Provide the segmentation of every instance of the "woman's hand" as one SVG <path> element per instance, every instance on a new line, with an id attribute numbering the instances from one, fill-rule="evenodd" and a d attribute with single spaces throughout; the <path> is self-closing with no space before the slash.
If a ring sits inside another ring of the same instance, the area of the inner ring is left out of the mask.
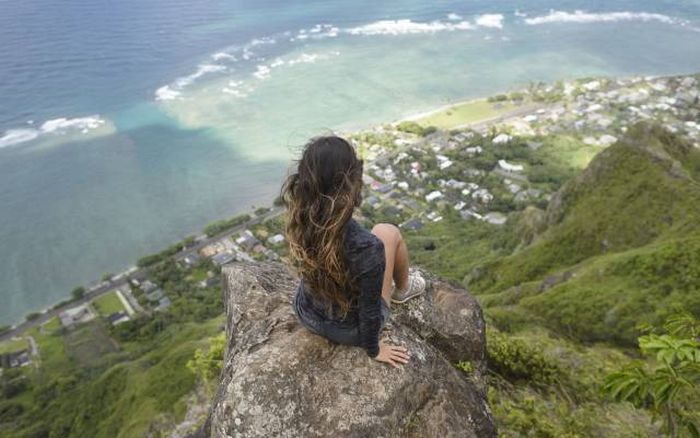
<path id="1" fill-rule="evenodd" d="M 407 363 L 410 357 L 405 347 L 387 344 L 380 340 L 379 343 L 379 353 L 374 359 L 378 361 L 387 363 L 397 368 L 402 364 Z"/>

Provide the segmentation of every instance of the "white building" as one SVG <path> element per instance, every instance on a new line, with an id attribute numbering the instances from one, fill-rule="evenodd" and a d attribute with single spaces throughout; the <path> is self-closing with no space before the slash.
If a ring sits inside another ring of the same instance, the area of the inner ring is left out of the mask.
<path id="1" fill-rule="evenodd" d="M 434 191 L 425 196 L 425 198 L 427 202 L 431 202 L 437 199 L 442 197 L 444 195 L 439 191 Z"/>
<path id="2" fill-rule="evenodd" d="M 502 159 L 498 161 L 498 163 L 499 167 L 503 170 L 509 173 L 518 172 L 522 172 L 525 168 L 521 165 L 517 165 L 511 164 Z"/>

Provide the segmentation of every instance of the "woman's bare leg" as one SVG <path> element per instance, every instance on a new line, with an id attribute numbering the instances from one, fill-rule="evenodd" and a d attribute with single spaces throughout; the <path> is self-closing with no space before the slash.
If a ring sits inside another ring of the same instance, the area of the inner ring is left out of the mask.
<path id="1" fill-rule="evenodd" d="M 401 235 L 400 231 L 395 225 L 384 223 L 380 223 L 373 227 L 372 232 L 383 242 L 385 251 L 385 271 L 382 289 L 382 296 L 388 306 L 391 308 L 392 281 L 396 284 L 396 288 L 401 290 L 407 287 L 408 283 L 408 277 L 409 259 L 407 247 Z"/>

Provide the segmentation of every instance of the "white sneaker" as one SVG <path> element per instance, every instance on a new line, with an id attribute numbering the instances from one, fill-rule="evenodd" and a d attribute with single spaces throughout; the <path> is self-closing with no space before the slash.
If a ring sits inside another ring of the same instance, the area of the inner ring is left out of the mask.
<path id="1" fill-rule="evenodd" d="M 414 273 L 409 274 L 408 287 L 402 291 L 398 290 L 394 287 L 391 298 L 392 303 L 403 303 L 423 293 L 426 288 L 426 282 L 418 271 Z"/>

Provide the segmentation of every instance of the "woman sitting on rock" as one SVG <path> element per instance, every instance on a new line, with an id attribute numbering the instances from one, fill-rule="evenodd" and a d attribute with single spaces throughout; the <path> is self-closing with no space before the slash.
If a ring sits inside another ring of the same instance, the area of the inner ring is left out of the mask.
<path id="1" fill-rule="evenodd" d="M 353 211 L 361 204 L 363 161 L 358 159 L 352 146 L 344 139 L 334 136 L 314 138 L 306 145 L 296 172 L 289 176 L 282 187 L 282 197 L 288 209 L 286 231 L 292 259 L 299 273 L 300 281 L 294 299 L 294 309 L 302 324 L 311 331 L 337 343 L 363 347 L 370 357 L 397 367 L 408 362 L 409 354 L 404 347 L 385 343 L 379 340 L 380 332 L 389 317 L 391 303 L 402 303 L 425 292 L 426 282 L 419 274 L 409 274 L 409 260 L 407 247 L 397 226 L 386 223 L 376 224 L 370 233 L 352 218 Z"/>

